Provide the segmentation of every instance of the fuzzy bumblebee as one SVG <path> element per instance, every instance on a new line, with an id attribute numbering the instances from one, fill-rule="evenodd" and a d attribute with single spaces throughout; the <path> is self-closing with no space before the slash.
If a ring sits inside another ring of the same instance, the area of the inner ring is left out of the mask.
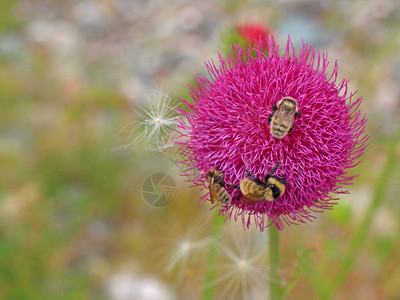
<path id="1" fill-rule="evenodd" d="M 283 97 L 277 104 L 273 104 L 272 107 L 273 113 L 268 116 L 268 120 L 270 124 L 270 132 L 273 137 L 278 139 L 282 139 L 284 137 L 293 130 L 294 126 L 294 119 L 301 116 L 301 112 L 298 111 L 298 102 L 294 98 L 290 97 Z"/>
<path id="2" fill-rule="evenodd" d="M 273 174 L 275 173 L 279 165 L 279 161 L 276 166 L 266 175 L 263 181 L 255 177 L 250 171 L 246 169 L 246 177 L 241 180 L 240 185 L 240 190 L 244 196 L 243 201 L 250 203 L 258 202 L 263 201 L 273 201 L 280 197 L 284 194 L 286 185 L 286 179 L 283 177 L 274 176 Z"/>
<path id="3" fill-rule="evenodd" d="M 225 188 L 224 173 L 219 170 L 215 168 L 211 168 L 208 172 L 206 176 L 206 186 L 207 186 L 209 190 L 210 200 L 213 205 L 215 203 L 220 204 L 225 204 L 229 203 L 231 197 L 230 195 Z"/>

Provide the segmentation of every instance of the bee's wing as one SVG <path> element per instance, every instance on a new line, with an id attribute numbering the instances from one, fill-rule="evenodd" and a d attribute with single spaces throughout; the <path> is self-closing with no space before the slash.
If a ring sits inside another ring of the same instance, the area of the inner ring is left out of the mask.
<path id="1" fill-rule="evenodd" d="M 214 177 L 212 177 L 210 181 L 209 190 L 210 200 L 213 205 L 215 201 L 214 185 Z"/>

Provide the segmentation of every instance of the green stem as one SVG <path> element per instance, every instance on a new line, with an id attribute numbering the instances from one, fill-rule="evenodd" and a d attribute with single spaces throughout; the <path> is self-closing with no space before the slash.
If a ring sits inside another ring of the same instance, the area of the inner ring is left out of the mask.
<path id="1" fill-rule="evenodd" d="M 269 238 L 269 254 L 270 276 L 270 300 L 276 300 L 281 299 L 281 284 L 280 279 L 278 273 L 278 269 L 280 265 L 279 231 L 276 227 L 272 225 L 268 230 Z"/>
<path id="2" fill-rule="evenodd" d="M 372 200 L 361 223 L 360 224 L 352 240 L 348 250 L 344 256 L 337 275 L 332 283 L 322 296 L 323 299 L 328 299 L 332 298 L 333 294 L 338 290 L 345 280 L 352 267 L 361 248 L 367 237 L 373 218 L 379 207 L 383 202 L 385 196 L 387 184 L 393 171 L 394 173 L 396 162 L 396 147 L 400 140 L 400 128 L 399 128 L 396 135 L 390 143 L 389 142 L 387 153 L 387 159 L 382 171 L 376 183 Z"/>
<path id="3" fill-rule="evenodd" d="M 212 242 L 209 249 L 208 263 L 207 263 L 205 275 L 202 295 L 202 299 L 207 300 L 211 299 L 215 299 L 215 283 L 216 269 L 215 267 L 217 262 L 218 256 L 218 248 L 224 222 L 224 217 L 220 216 L 216 213 L 213 218 L 212 227 L 210 237 L 211 235 Z"/>

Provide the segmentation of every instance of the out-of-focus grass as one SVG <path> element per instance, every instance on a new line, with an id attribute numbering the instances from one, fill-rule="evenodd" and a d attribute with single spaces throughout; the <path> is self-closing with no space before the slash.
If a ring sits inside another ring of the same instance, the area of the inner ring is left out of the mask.
<path id="1" fill-rule="evenodd" d="M 108 274 L 121 268 L 130 268 L 129 261 L 133 261 L 132 267 L 168 277 L 164 270 L 165 256 L 168 251 L 158 251 L 157 247 L 163 247 L 166 226 L 173 227 L 174 219 L 180 224 L 192 222 L 186 203 L 192 202 L 193 192 L 182 192 L 182 182 L 178 194 L 180 204 L 164 209 L 156 209 L 146 204 L 140 196 L 144 178 L 156 171 L 169 171 L 170 163 L 164 154 L 145 153 L 141 145 L 134 145 L 126 150 L 113 150 L 127 142 L 124 135 L 116 135 L 124 126 L 132 121 L 132 110 L 129 104 L 121 98 L 115 90 L 98 80 L 82 82 L 75 78 L 59 78 L 51 74 L 54 65 L 41 49 L 32 49 L 24 64 L 3 61 L 0 66 L 0 88 L 2 108 L 0 112 L 1 143 L 0 156 L 1 167 L 0 178 L 0 299 L 73 299 L 104 298 L 105 285 Z"/>
<path id="2" fill-rule="evenodd" d="M 18 2 L 18 0 L 2 0 L 1 2 L 0 23 L 0 37 L 5 33 L 14 30 L 19 27 L 19 23 L 17 20 L 14 9 L 15 6 Z"/>
<path id="3" fill-rule="evenodd" d="M 104 260 L 107 254 L 115 247 L 107 237 L 98 237 L 89 231 L 97 224 L 104 224 L 107 230 L 117 224 L 121 212 L 132 215 L 135 209 L 134 201 L 140 196 L 133 182 L 138 179 L 135 169 L 137 162 L 135 156 L 127 152 L 111 152 L 119 140 L 113 137 L 123 123 L 130 118 L 130 108 L 112 89 L 95 84 L 61 80 L 50 75 L 51 63 L 40 51 L 33 50 L 24 64 L 12 64 L 4 60 L 0 66 L 0 90 L 1 104 L 0 117 L 1 139 L 0 160 L 1 164 L 0 181 L 0 236 L 0 299 L 87 299 L 100 286 L 98 281 L 95 285 L 89 271 L 92 259 L 99 257 Z"/>

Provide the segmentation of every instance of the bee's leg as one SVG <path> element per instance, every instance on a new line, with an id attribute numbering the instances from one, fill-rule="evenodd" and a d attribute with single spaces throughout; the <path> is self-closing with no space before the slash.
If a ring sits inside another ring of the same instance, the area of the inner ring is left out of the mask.
<path id="1" fill-rule="evenodd" d="M 254 175 L 247 169 L 246 170 L 246 177 L 249 178 L 249 179 L 254 181 L 255 179 Z"/>
<path id="2" fill-rule="evenodd" d="M 264 180 L 265 180 L 265 183 L 267 183 L 269 178 L 273 177 L 274 178 L 283 184 L 286 185 L 287 183 L 286 179 L 284 177 L 280 177 L 268 174 L 268 176 L 267 174 Z M 269 184 L 268 186 L 270 186 Z"/>
<path id="3" fill-rule="evenodd" d="M 266 184 L 268 180 L 272 175 L 271 174 L 267 174 L 264 179 L 264 181 Z"/>
<path id="4" fill-rule="evenodd" d="M 263 183 L 260 179 L 256 178 L 255 177 L 250 171 L 246 169 L 246 177 L 251 180 L 257 183 L 258 184 L 264 185 L 264 181 Z"/>
<path id="5" fill-rule="evenodd" d="M 224 185 L 224 177 L 220 176 L 216 176 L 218 177 L 214 177 L 214 181 L 219 184 L 219 185 L 223 187 Z"/>
<path id="6" fill-rule="evenodd" d="M 301 117 L 301 111 L 299 111 L 295 113 L 295 117 Z"/>
<path id="7" fill-rule="evenodd" d="M 277 109 L 277 105 L 276 104 L 272 104 L 271 108 L 272 108 L 273 113 L 268 115 L 268 122 L 271 123 L 272 118 L 274 114 Z"/>
<path id="8" fill-rule="evenodd" d="M 294 125 L 293 125 L 288 132 L 289 133 L 294 129 Z"/>
<path id="9" fill-rule="evenodd" d="M 237 189 L 240 187 L 237 185 L 233 185 L 229 183 L 225 183 L 226 185 L 232 188 Z"/>
<path id="10" fill-rule="evenodd" d="M 264 182 L 261 180 L 257 178 L 255 178 L 254 181 L 255 182 L 260 185 L 265 186 L 265 182 Z"/>
<path id="11" fill-rule="evenodd" d="M 270 175 L 274 174 L 277 170 L 280 164 L 280 161 L 278 161 L 274 168 L 271 170 L 267 176 Z"/>
<path id="12" fill-rule="evenodd" d="M 286 179 L 284 178 L 286 177 L 280 177 L 282 178 L 277 178 L 279 182 L 280 181 L 282 184 L 286 185 L 287 183 Z"/>

